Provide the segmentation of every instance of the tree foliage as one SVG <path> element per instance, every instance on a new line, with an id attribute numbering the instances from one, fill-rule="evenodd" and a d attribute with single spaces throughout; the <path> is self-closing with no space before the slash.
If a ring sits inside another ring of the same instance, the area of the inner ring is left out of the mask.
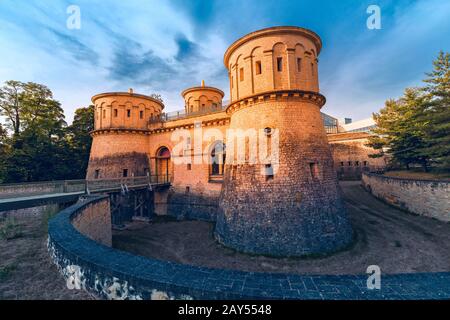
<path id="1" fill-rule="evenodd" d="M 407 88 L 401 98 L 397 100 L 388 100 L 380 112 L 373 114 L 377 127 L 373 132 L 377 135 L 370 138 L 368 145 L 380 152 L 370 156 L 375 157 L 383 156 L 386 152 L 391 156 L 392 162 L 403 165 L 407 168 L 414 164 L 420 164 L 427 171 L 429 164 L 432 163 L 446 166 L 448 169 L 450 162 L 450 54 L 441 52 L 433 63 L 434 67 L 433 71 L 427 74 L 428 78 L 424 80 L 426 86 L 418 88 Z"/>
<path id="2" fill-rule="evenodd" d="M 93 107 L 77 109 L 74 122 L 71 126 L 67 126 L 62 108 L 59 102 L 54 99 L 51 90 L 43 85 L 31 82 L 7 81 L 4 86 L 0 88 L 0 114 L 5 120 L 5 128 L 0 127 L 0 182 L 19 182 L 84 178 L 86 166 L 88 159 L 90 144 L 89 132 L 93 126 Z"/>

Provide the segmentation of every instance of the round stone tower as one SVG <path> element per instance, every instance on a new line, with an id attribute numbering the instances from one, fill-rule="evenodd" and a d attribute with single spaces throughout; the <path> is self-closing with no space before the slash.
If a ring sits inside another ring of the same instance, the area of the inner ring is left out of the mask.
<path id="1" fill-rule="evenodd" d="M 325 104 L 325 97 L 319 93 L 317 65 L 322 41 L 314 32 L 299 27 L 275 27 L 254 32 L 239 39 L 230 46 L 224 56 L 224 62 L 229 72 L 231 92 L 231 100 L 226 112 L 231 116 L 230 127 L 235 132 L 244 132 L 244 138 L 227 135 L 227 153 L 224 182 L 215 233 L 216 239 L 225 245 L 244 252 L 280 256 L 296 256 L 331 252 L 347 246 L 352 241 L 352 231 L 339 191 L 331 154 L 319 109 Z M 257 156 L 251 154 L 255 149 L 249 141 L 256 141 Z M 245 131 L 249 135 L 257 131 L 257 140 L 246 136 Z M 238 139 L 246 145 L 239 150 Z M 261 149 L 266 149 L 266 153 L 261 156 Z M 234 145 L 232 152 L 229 145 Z"/>
<path id="2" fill-rule="evenodd" d="M 185 103 L 185 110 L 186 114 L 204 113 L 203 112 L 219 110 L 222 108 L 222 100 L 224 96 L 224 92 L 216 88 L 212 87 L 205 86 L 205 82 L 202 80 L 202 85 L 198 87 L 194 87 L 184 90 L 181 94 L 184 99 Z"/>
<path id="3" fill-rule="evenodd" d="M 87 179 L 111 178 L 137 176 L 145 176 L 149 171 L 150 165 L 148 157 L 149 145 L 148 125 L 149 119 L 158 117 L 164 107 L 162 102 L 149 96 L 134 93 L 132 89 L 127 92 L 114 92 L 95 95 L 92 99 L 95 108 L 94 125 L 94 130 L 91 134 L 93 138 L 87 175 Z"/>

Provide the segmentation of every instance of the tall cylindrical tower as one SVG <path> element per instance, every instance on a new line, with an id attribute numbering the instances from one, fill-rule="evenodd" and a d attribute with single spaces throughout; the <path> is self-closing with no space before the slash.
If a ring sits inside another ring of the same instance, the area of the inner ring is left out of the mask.
<path id="1" fill-rule="evenodd" d="M 134 93 L 131 88 L 128 92 L 114 92 L 95 95 L 92 99 L 95 111 L 94 122 L 94 130 L 91 134 L 93 138 L 87 174 L 87 179 L 115 178 L 120 177 L 143 176 L 150 172 L 150 164 L 148 156 L 149 148 L 149 132 L 148 127 L 149 119 L 159 117 L 164 106 L 162 102 L 149 96 Z"/>
<path id="2" fill-rule="evenodd" d="M 325 104 L 325 98 L 319 92 L 317 65 L 317 57 L 321 49 L 321 39 L 313 32 L 299 27 L 274 27 L 251 33 L 233 43 L 225 53 L 224 62 L 230 74 L 231 100 L 226 112 L 231 116 L 230 133 L 242 132 L 245 138 L 227 135 L 227 154 L 224 183 L 215 233 L 217 239 L 225 245 L 245 252 L 281 256 L 296 256 L 332 252 L 345 246 L 352 240 L 352 232 L 339 191 L 331 154 L 319 109 Z M 261 156 L 261 148 L 266 148 L 268 156 Z M 257 138 L 245 136 L 258 132 Z M 239 140 L 246 145 L 239 149 Z M 250 154 L 256 150 L 258 156 Z M 236 145 L 230 152 L 230 145 Z M 256 141 L 256 149 L 251 144 Z"/>

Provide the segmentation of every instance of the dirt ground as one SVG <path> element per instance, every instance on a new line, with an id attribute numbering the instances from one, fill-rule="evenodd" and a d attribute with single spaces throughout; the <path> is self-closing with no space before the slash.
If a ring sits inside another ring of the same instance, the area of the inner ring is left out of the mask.
<path id="1" fill-rule="evenodd" d="M 220 245 L 213 238 L 213 223 L 190 221 L 179 222 L 169 221 L 154 223 L 132 222 L 125 231 L 114 231 L 113 243 L 114 247 L 140 255 L 194 265 L 264 272 L 282 272 L 304 274 L 364 274 L 369 265 L 379 265 L 383 273 L 404 273 L 438 271 L 450 271 L 450 224 L 424 217 L 417 216 L 397 210 L 375 199 L 361 188 L 358 182 L 343 182 L 341 184 L 351 220 L 356 234 L 356 240 L 353 246 L 347 250 L 323 258 L 295 259 L 282 259 L 241 254 Z"/>
<path id="2" fill-rule="evenodd" d="M 423 217 L 411 215 L 392 208 L 380 202 L 361 189 L 358 182 L 341 183 L 351 219 L 357 234 L 357 240 L 351 249 L 324 258 L 306 259 L 280 259 L 252 256 L 238 253 L 217 244 L 212 237 L 213 225 L 205 222 L 187 221 L 181 222 L 131 223 L 125 231 L 114 231 L 114 246 L 136 254 L 196 265 L 254 271 L 306 273 L 313 274 L 334 274 L 365 273 L 367 266 L 373 264 L 379 265 L 384 273 L 435 271 L 450 271 L 450 224 Z M 85 292 L 66 289 L 64 280 L 50 260 L 46 249 L 47 221 L 54 212 L 34 210 L 30 213 L 15 214 L 8 233 L 12 238 L 8 240 L 0 236 L 0 299 L 93 299 Z M 0 218 L 0 230 L 5 230 L 6 220 Z"/>
<path id="3" fill-rule="evenodd" d="M 83 291 L 71 290 L 67 289 L 63 277 L 59 274 L 55 265 L 51 262 L 46 248 L 47 234 L 47 221 L 54 212 L 47 210 L 28 210 L 14 215 L 6 221 L 3 217 L 0 222 L 0 230 L 5 230 L 6 225 L 9 224 L 8 241 L 4 236 L 0 236 L 0 299 L 48 300 L 71 299 L 92 299 L 88 294 Z"/>

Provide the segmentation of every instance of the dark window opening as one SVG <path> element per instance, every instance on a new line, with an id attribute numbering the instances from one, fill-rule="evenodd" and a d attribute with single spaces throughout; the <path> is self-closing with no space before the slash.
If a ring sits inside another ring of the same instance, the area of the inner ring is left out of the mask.
<path id="1" fill-rule="evenodd" d="M 367 160 L 366 162 L 365 160 L 363 163 L 364 166 L 367 166 L 368 164 Z"/>
<path id="2" fill-rule="evenodd" d="M 191 170 L 191 165 L 189 162 L 187 165 L 187 170 Z"/>
<path id="3" fill-rule="evenodd" d="M 190 191 L 190 187 L 188 186 L 186 186 L 186 193 L 189 193 Z"/>
<path id="4" fill-rule="evenodd" d="M 244 79 L 244 69 L 242 68 L 241 67 L 239 73 L 240 71 L 240 81 L 243 81 Z"/>
<path id="5" fill-rule="evenodd" d="M 94 178 L 97 179 L 98 179 L 100 175 L 100 171 L 98 168 L 96 171 L 95 169 Z"/>
<path id="6" fill-rule="evenodd" d="M 355 166 L 359 166 L 360 165 L 359 161 L 356 161 L 355 164 Z"/>
<path id="7" fill-rule="evenodd" d="M 255 65 L 255 69 L 256 75 L 258 75 L 262 73 L 261 62 L 262 61 L 256 61 Z"/>
<path id="8" fill-rule="evenodd" d="M 344 162 L 340 162 L 340 166 L 343 167 L 344 166 Z"/>
<path id="9" fill-rule="evenodd" d="M 315 71 L 314 68 L 315 70 L 314 64 L 315 63 L 311 63 L 311 72 L 314 77 L 315 73 Z"/>
<path id="10" fill-rule="evenodd" d="M 277 60 L 277 71 L 281 72 L 282 70 L 282 57 L 278 57 Z"/>
<path id="11" fill-rule="evenodd" d="M 127 111 L 127 117 L 131 117 L 131 111 L 129 108 Z"/>
<path id="12" fill-rule="evenodd" d="M 143 119 L 144 115 L 144 112 L 142 111 L 139 112 L 140 119 Z"/>
<path id="13" fill-rule="evenodd" d="M 297 72 L 301 72 L 301 66 L 302 60 L 301 58 L 297 58 Z"/>
<path id="14" fill-rule="evenodd" d="M 348 161 L 348 166 L 352 166 L 352 162 L 350 161 Z"/>
<path id="15" fill-rule="evenodd" d="M 128 177 L 128 169 L 123 169 L 123 173 L 122 176 L 124 177 Z"/>
<path id="16" fill-rule="evenodd" d="M 311 163 L 309 164 L 311 177 L 315 179 L 319 177 L 319 175 L 318 164 L 316 163 Z"/>
<path id="17" fill-rule="evenodd" d="M 210 176 L 223 176 L 224 172 L 225 159 L 226 157 L 225 146 L 223 143 L 219 142 L 217 143 L 216 143 L 211 152 L 210 157 L 211 155 Z"/>
<path id="18" fill-rule="evenodd" d="M 118 115 L 118 110 L 116 109 L 114 109 L 114 117 L 117 117 Z"/>
<path id="19" fill-rule="evenodd" d="M 266 180 L 273 179 L 274 175 L 273 171 L 273 167 L 272 164 L 266 164 L 264 169 L 265 169 L 264 175 L 265 173 Z"/>

